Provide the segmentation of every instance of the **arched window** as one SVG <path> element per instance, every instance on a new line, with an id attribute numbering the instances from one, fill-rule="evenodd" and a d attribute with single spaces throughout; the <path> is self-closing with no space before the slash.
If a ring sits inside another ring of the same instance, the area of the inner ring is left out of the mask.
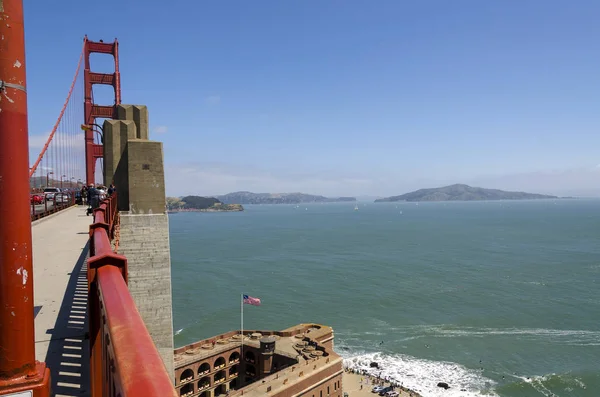
<path id="1" fill-rule="evenodd" d="M 253 352 L 251 351 L 247 351 L 245 355 L 245 361 L 254 364 L 255 362 L 255 356 Z"/>
<path id="2" fill-rule="evenodd" d="M 183 397 L 190 395 L 194 393 L 194 388 L 192 383 L 187 383 L 187 384 L 183 386 L 180 390 L 180 396 Z"/>
<path id="3" fill-rule="evenodd" d="M 221 370 L 214 375 L 214 383 L 215 385 L 221 383 L 225 381 L 226 377 L 226 371 L 222 370 Z"/>
<path id="4" fill-rule="evenodd" d="M 206 377 L 201 378 L 198 383 L 198 389 L 199 391 L 205 389 L 210 388 L 211 382 L 210 383 L 210 378 L 206 376 Z"/>
<path id="5" fill-rule="evenodd" d="M 194 376 L 194 372 L 190 368 L 186 368 L 181 374 L 180 379 L 180 383 L 188 382 L 192 380 Z"/>
<path id="6" fill-rule="evenodd" d="M 250 377 L 255 377 L 256 375 L 256 371 L 254 366 L 252 365 L 247 364 L 246 367 L 246 375 Z"/>
<path id="7" fill-rule="evenodd" d="M 215 389 L 214 394 L 215 397 L 223 395 L 225 395 L 227 391 L 226 388 L 225 384 L 221 384 L 223 385 L 220 385 Z"/>
<path id="8" fill-rule="evenodd" d="M 198 371 L 198 375 L 202 375 L 206 374 L 210 372 L 210 364 L 208 363 L 202 363 L 199 367 Z"/>
<path id="9" fill-rule="evenodd" d="M 225 367 L 226 363 L 225 358 L 222 357 L 218 357 L 214 364 L 214 369 L 218 369 L 219 368 Z"/>
<path id="10" fill-rule="evenodd" d="M 229 358 L 229 363 L 230 365 L 235 363 L 239 361 L 240 357 L 240 353 L 236 351 L 232 353 Z"/>

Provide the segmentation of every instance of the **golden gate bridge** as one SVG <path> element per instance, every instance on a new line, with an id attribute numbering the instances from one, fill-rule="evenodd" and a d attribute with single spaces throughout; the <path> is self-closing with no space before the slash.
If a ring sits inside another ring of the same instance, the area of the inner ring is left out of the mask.
<path id="1" fill-rule="evenodd" d="M 118 55 L 118 40 L 109 43 L 89 41 L 86 35 L 72 82 L 66 99 L 41 151 L 30 168 L 30 184 L 34 191 L 50 186 L 52 180 L 52 186 L 68 187 L 73 188 L 96 183 L 97 160 L 103 160 L 102 127 L 97 123 L 97 119 L 108 119 L 116 117 L 116 105 L 121 104 L 121 94 Z M 90 70 L 90 57 L 92 53 L 108 54 L 114 57 L 114 73 L 98 73 Z M 99 105 L 94 102 L 94 85 L 111 85 L 114 90 L 114 103 L 110 105 Z"/>
<path id="2" fill-rule="evenodd" d="M 58 374 L 58 369 L 36 360 L 32 244 L 32 221 L 48 214 L 72 208 L 74 201 L 60 202 L 38 211 L 27 196 L 53 186 L 74 192 L 85 184 L 95 184 L 98 178 L 96 174 L 97 162 L 103 159 L 103 132 L 98 120 L 115 118 L 117 106 L 121 103 L 121 95 L 117 40 L 108 43 L 84 39 L 82 49 L 66 99 L 39 155 L 30 161 L 28 140 L 25 47 L 22 0 L 0 0 L 0 113 L 0 396 L 25 397 L 44 397 L 53 395 L 51 374 Z M 119 218 L 115 194 L 102 202 L 99 208 L 95 209 L 89 231 L 89 252 L 85 281 L 78 284 L 86 291 L 83 309 L 87 309 L 88 337 L 90 357 L 85 369 L 89 368 L 89 396 L 177 396 L 173 383 L 140 315 L 127 286 L 127 258 L 116 253 Z M 89 59 L 92 52 L 114 56 L 114 73 L 98 73 L 91 71 Z M 114 87 L 114 103 L 109 105 L 94 103 L 93 86 L 100 84 Z"/>

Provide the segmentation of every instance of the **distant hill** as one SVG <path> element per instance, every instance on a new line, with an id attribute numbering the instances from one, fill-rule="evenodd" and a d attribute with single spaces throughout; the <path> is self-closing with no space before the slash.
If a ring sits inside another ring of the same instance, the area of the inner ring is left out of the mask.
<path id="1" fill-rule="evenodd" d="M 167 209 L 172 212 L 199 211 L 243 211 L 243 207 L 238 204 L 225 204 L 213 197 L 191 196 L 186 196 L 181 198 L 169 197 L 166 198 L 167 204 Z"/>
<path id="2" fill-rule="evenodd" d="M 49 187 L 60 187 L 60 180 L 56 180 L 51 177 L 48 178 L 48 181 L 46 176 L 34 176 L 30 178 L 30 187 L 42 188 Z M 63 184 L 68 184 L 68 181 L 63 181 Z"/>
<path id="3" fill-rule="evenodd" d="M 406 201 L 410 202 L 433 201 L 470 201 L 493 200 L 517 200 L 540 199 L 546 199 L 559 198 L 554 196 L 521 192 L 512 192 L 495 189 L 488 189 L 470 186 L 462 184 L 457 184 L 438 188 L 422 189 L 401 195 L 384 198 L 375 200 L 375 202 L 389 202 Z"/>
<path id="4" fill-rule="evenodd" d="M 330 198 L 323 196 L 298 193 L 255 193 L 243 191 L 230 193 L 225 195 L 217 196 L 217 199 L 226 204 L 231 204 L 235 203 L 240 204 L 295 204 L 302 203 L 325 202 L 353 202 L 357 199 L 353 197 L 340 197 Z"/>

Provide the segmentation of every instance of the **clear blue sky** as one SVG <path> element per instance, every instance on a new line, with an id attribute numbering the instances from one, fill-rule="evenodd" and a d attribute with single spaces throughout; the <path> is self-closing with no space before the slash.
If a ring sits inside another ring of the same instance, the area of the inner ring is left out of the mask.
<path id="1" fill-rule="evenodd" d="M 458 181 L 490 187 L 570 194 L 600 194 L 599 150 L 600 54 L 598 50 L 600 2 L 583 0 L 423 1 L 157 1 L 52 2 L 25 0 L 30 135 L 41 135 L 50 130 L 66 94 L 86 32 L 91 40 L 119 38 L 123 102 L 149 105 L 152 137 L 164 142 L 168 194 L 218 194 L 236 190 L 267 191 L 299 191 L 329 195 L 389 195 Z M 109 71 L 111 58 L 93 57 L 92 69 Z"/>

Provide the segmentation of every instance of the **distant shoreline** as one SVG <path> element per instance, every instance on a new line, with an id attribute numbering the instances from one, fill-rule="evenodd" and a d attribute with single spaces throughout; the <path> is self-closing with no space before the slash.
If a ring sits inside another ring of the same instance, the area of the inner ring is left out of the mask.
<path id="1" fill-rule="evenodd" d="M 243 206 L 242 208 L 236 209 L 216 209 L 212 208 L 204 209 L 192 209 L 172 210 L 168 210 L 167 213 L 169 214 L 187 212 L 240 212 L 244 211 Z"/>

